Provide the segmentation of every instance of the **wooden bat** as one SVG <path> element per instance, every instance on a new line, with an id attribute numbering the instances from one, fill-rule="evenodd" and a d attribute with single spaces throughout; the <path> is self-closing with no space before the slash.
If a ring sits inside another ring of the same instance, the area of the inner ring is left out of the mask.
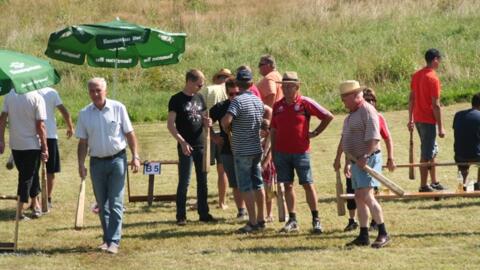
<path id="1" fill-rule="evenodd" d="M 202 171 L 206 173 L 208 173 L 210 168 L 210 128 L 207 126 L 202 127 L 204 128 L 203 133 L 204 131 L 204 151 L 202 167 Z M 206 115 L 207 119 L 209 117 L 209 113 L 207 109 Z"/>
<path id="2" fill-rule="evenodd" d="M 343 195 L 343 186 L 341 178 L 341 175 L 339 170 L 337 170 L 336 173 L 336 192 L 337 210 L 338 216 L 344 216 L 346 213 L 344 198 L 343 200 L 340 196 L 342 193 Z"/>
<path id="3" fill-rule="evenodd" d="M 380 182 L 394 193 L 402 197 L 405 192 L 402 188 L 388 178 L 377 172 L 367 165 L 362 169 L 366 172 L 369 173 L 369 174 Z M 349 159 L 357 163 L 357 159 L 351 155 L 350 154 L 346 154 L 348 158 Z"/>
<path id="4" fill-rule="evenodd" d="M 414 130 L 410 131 L 409 146 L 409 163 L 412 164 L 414 163 L 414 154 L 413 149 L 414 145 L 413 140 L 413 131 Z M 409 179 L 414 180 L 415 178 L 415 171 L 413 167 L 410 167 L 409 170 Z"/>
<path id="5" fill-rule="evenodd" d="M 42 212 L 45 213 L 49 212 L 48 205 L 48 188 L 46 176 L 45 162 L 41 161 L 41 183 L 42 187 L 41 198 L 41 202 Z"/>
<path id="6" fill-rule="evenodd" d="M 75 222 L 74 226 L 75 230 L 81 230 L 83 226 L 84 220 L 84 214 L 85 194 L 85 178 L 82 178 L 81 181 L 80 185 L 80 189 L 77 204 Z"/>
<path id="7" fill-rule="evenodd" d="M 431 167 L 450 166 L 475 166 L 473 165 L 479 166 L 480 164 L 479 162 L 453 162 L 435 163 L 426 162 L 422 163 L 404 164 L 396 165 L 397 168 L 405 168 L 424 167 Z"/>

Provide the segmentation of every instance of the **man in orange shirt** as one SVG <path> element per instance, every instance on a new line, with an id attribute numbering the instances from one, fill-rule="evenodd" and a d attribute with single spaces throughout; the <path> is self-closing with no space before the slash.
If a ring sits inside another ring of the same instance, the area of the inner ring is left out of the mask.
<path id="1" fill-rule="evenodd" d="M 258 66 L 260 74 L 264 77 L 259 81 L 257 85 L 258 90 L 260 91 L 262 102 L 272 108 L 274 103 L 282 98 L 283 98 L 283 94 L 281 84 L 277 84 L 277 82 L 282 81 L 282 77 L 280 73 L 276 69 L 276 63 L 274 57 L 270 55 L 263 55 L 260 59 Z"/>
<path id="2" fill-rule="evenodd" d="M 426 66 L 418 71 L 412 76 L 411 87 L 411 91 L 409 101 L 409 121 L 407 125 L 410 132 L 416 127 L 421 141 L 421 157 L 420 162 L 434 162 L 438 151 L 436 140 L 436 131 L 441 139 L 445 136 L 445 132 L 441 115 L 440 96 L 441 90 L 440 81 L 436 73 L 441 61 L 441 57 L 440 52 L 436 49 L 429 49 L 425 54 Z M 443 190 L 444 188 L 436 179 L 436 172 L 435 167 L 420 167 L 420 171 L 421 183 L 419 192 L 431 192 L 435 190 Z M 427 185 L 427 178 L 430 171 L 431 185 Z"/>

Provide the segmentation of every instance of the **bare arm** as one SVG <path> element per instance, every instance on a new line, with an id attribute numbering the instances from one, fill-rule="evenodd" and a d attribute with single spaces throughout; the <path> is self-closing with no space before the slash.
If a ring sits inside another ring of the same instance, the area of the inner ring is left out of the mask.
<path id="1" fill-rule="evenodd" d="M 341 138 L 338 144 L 337 148 L 336 157 L 335 157 L 333 166 L 336 172 L 337 171 L 341 168 L 341 161 L 340 161 L 343 151 L 342 144 L 341 146 L 342 140 L 342 138 Z"/>
<path id="2" fill-rule="evenodd" d="M 309 137 L 312 138 L 317 136 L 322 133 L 332 120 L 333 120 L 334 116 L 332 114 L 328 114 L 327 117 L 322 120 L 321 121 L 319 125 L 315 128 L 313 132 L 309 132 Z"/>
<path id="3" fill-rule="evenodd" d="M 432 104 L 434 117 L 436 121 L 438 128 L 438 134 L 440 138 L 443 138 L 445 135 L 445 130 L 443 124 L 441 111 L 440 98 L 432 97 Z"/>
<path id="4" fill-rule="evenodd" d="M 190 156 L 191 152 L 193 149 L 185 140 L 181 135 L 176 128 L 175 123 L 176 116 L 176 112 L 172 111 L 171 110 L 168 114 L 167 121 L 167 127 L 170 133 L 179 144 L 181 145 L 182 151 L 184 155 Z"/>
<path id="5" fill-rule="evenodd" d="M 125 134 L 132 155 L 131 168 L 134 173 L 138 172 L 138 170 L 140 166 L 140 158 L 138 154 L 138 146 L 136 137 L 134 131 L 128 132 L 130 133 Z"/>
<path id="6" fill-rule="evenodd" d="M 393 141 L 390 135 L 385 141 L 385 143 L 387 151 L 388 158 L 387 161 L 387 166 L 390 172 L 394 170 L 396 166 L 394 162 L 394 150 Z"/>
<path id="7" fill-rule="evenodd" d="M 4 136 L 7 122 L 8 114 L 9 113 L 3 112 L 0 115 L 0 154 L 4 154 L 3 153 L 5 150 L 5 140 Z"/>
<path id="8" fill-rule="evenodd" d="M 43 120 L 36 120 L 36 131 L 38 136 L 39 136 L 41 147 L 41 157 L 44 162 L 47 162 L 48 160 L 48 150 L 47 141 L 46 128 Z"/>
<path id="9" fill-rule="evenodd" d="M 275 97 L 277 96 L 273 93 L 269 95 L 264 98 L 263 101 L 264 104 L 270 107 L 273 107 L 274 102 L 275 104 Z"/>
<path id="10" fill-rule="evenodd" d="M 87 170 L 84 163 L 86 158 L 88 147 L 88 143 L 87 139 L 79 139 L 78 145 L 77 148 L 77 152 L 78 166 L 79 176 L 83 179 L 85 178 L 87 174 Z"/>
<path id="11" fill-rule="evenodd" d="M 67 138 L 71 138 L 75 131 L 74 132 L 74 127 L 70 114 L 66 108 L 63 104 L 61 104 L 57 106 L 57 107 L 62 115 L 62 116 L 64 120 L 67 125 Z"/>
<path id="12" fill-rule="evenodd" d="M 226 131 L 224 132 L 228 132 L 230 129 L 231 124 L 233 120 L 233 115 L 230 113 L 226 113 L 224 117 L 221 120 L 221 122 L 222 128 Z"/>

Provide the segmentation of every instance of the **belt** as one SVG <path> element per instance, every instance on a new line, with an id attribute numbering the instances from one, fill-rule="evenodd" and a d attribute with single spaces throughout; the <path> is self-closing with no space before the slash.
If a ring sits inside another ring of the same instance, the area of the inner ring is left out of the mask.
<path id="1" fill-rule="evenodd" d="M 90 157 L 92 158 L 102 160 L 111 160 L 121 156 L 126 152 L 124 148 L 123 150 L 122 150 L 115 154 L 110 156 L 100 157 Z"/>
<path id="2" fill-rule="evenodd" d="M 381 153 L 381 151 L 382 150 L 378 149 L 377 150 L 373 152 L 373 153 L 368 156 L 368 158 L 369 158 L 377 154 Z M 352 159 L 351 162 L 352 164 L 356 164 L 355 163 Z"/>

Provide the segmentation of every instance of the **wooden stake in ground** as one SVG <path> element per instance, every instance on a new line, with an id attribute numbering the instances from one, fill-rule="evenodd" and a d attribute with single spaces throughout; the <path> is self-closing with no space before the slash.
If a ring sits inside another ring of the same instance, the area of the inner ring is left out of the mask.
<path id="1" fill-rule="evenodd" d="M 79 194 L 77 204 L 77 208 L 76 213 L 75 222 L 74 226 L 75 230 L 80 230 L 83 228 L 84 220 L 84 214 L 85 194 L 85 178 L 82 178 L 81 181 Z"/>
<path id="2" fill-rule="evenodd" d="M 206 173 L 208 173 L 210 168 L 210 129 L 209 127 L 204 125 L 203 129 L 204 137 L 204 150 L 202 167 L 202 171 Z M 209 115 L 208 111 L 207 110 L 206 116 L 208 119 Z"/>
<path id="3" fill-rule="evenodd" d="M 41 198 L 41 203 L 42 211 L 43 213 L 47 213 L 49 211 L 48 206 L 48 189 L 46 175 L 45 162 L 43 161 L 41 161 L 41 183 L 42 187 Z"/>
<path id="4" fill-rule="evenodd" d="M 336 173 L 336 192 L 337 210 L 338 216 L 343 216 L 346 214 L 345 203 L 344 199 L 341 198 L 340 195 L 343 194 L 343 186 L 341 178 L 341 174 L 339 170 L 337 170 Z"/>
<path id="5" fill-rule="evenodd" d="M 399 196 L 403 196 L 405 192 L 402 188 L 388 178 L 377 172 L 367 165 L 362 169 L 383 184 L 385 186 L 391 190 L 391 191 Z M 348 159 L 352 160 L 353 162 L 357 162 L 357 159 L 351 155 L 350 154 L 346 154 Z"/>
<path id="6" fill-rule="evenodd" d="M 410 130 L 409 148 L 409 163 L 412 164 L 414 163 L 414 154 L 413 149 L 414 145 L 413 140 L 413 129 L 411 132 Z M 415 178 L 415 171 L 413 167 L 410 167 L 409 170 L 409 179 L 414 180 Z"/>

